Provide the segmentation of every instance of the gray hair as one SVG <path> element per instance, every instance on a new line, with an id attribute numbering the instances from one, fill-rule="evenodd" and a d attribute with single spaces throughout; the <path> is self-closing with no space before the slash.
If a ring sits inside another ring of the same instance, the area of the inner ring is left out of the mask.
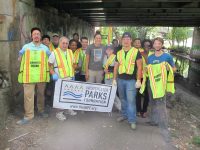
<path id="1" fill-rule="evenodd" d="M 63 39 L 66 39 L 69 44 L 69 40 L 66 36 L 62 36 L 59 40 L 59 45 L 61 43 Z"/>

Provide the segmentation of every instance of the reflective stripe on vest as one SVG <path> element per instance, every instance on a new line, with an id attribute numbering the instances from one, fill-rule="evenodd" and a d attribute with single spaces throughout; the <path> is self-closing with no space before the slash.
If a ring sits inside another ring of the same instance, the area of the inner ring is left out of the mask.
<path id="1" fill-rule="evenodd" d="M 116 55 L 112 54 L 107 60 L 104 66 L 105 69 L 109 69 L 107 68 L 114 62 Z M 112 79 L 113 78 L 113 74 L 111 71 L 110 73 L 106 73 L 105 75 L 105 79 Z"/>
<path id="2" fill-rule="evenodd" d="M 81 48 L 81 50 L 80 57 L 82 61 L 82 70 L 81 68 L 82 72 L 84 72 L 85 74 L 86 68 L 86 55 L 83 51 Z"/>
<path id="3" fill-rule="evenodd" d="M 171 93 L 174 94 L 175 92 L 174 77 L 174 72 L 170 64 L 169 63 L 165 64 L 168 66 L 169 70 L 169 72 L 167 78 L 167 87 L 166 91 Z"/>
<path id="4" fill-rule="evenodd" d="M 55 50 L 55 48 L 52 42 L 51 44 L 50 42 L 49 47 L 49 48 L 51 52 Z"/>
<path id="5" fill-rule="evenodd" d="M 170 92 L 174 94 L 175 91 L 174 86 L 174 76 L 172 67 L 167 63 L 165 62 L 158 64 L 152 64 L 148 65 L 148 72 L 150 84 L 151 89 L 152 93 L 154 99 L 158 98 L 162 98 L 165 94 L 166 92 Z M 143 76 L 143 82 L 140 91 L 140 93 L 143 93 L 146 85 L 146 76 Z M 167 71 L 166 66 L 170 69 L 168 75 L 167 77 Z"/>
<path id="6" fill-rule="evenodd" d="M 57 62 L 58 70 L 60 78 L 72 77 L 74 76 L 73 63 L 73 54 L 71 50 L 67 49 L 66 52 L 66 56 L 64 53 L 60 48 L 58 48 L 54 51 L 55 55 L 56 61 Z"/>
<path id="7" fill-rule="evenodd" d="M 78 64 L 80 58 L 81 48 L 77 49 L 74 53 L 74 63 Z"/>
<path id="8" fill-rule="evenodd" d="M 27 49 L 22 57 L 22 59 L 20 67 L 20 72 L 18 76 L 18 82 L 21 83 L 32 83 L 45 82 L 49 82 L 49 71 L 48 60 L 48 56 L 47 56 L 45 51 L 43 50 L 33 50 Z"/>
<path id="9" fill-rule="evenodd" d="M 127 54 L 125 58 L 125 51 L 123 49 L 118 52 L 117 55 L 117 59 L 119 63 L 119 68 L 118 70 L 119 74 L 123 74 L 124 73 L 129 74 L 133 74 L 135 67 L 135 63 L 138 52 L 138 49 L 132 47 L 127 53 Z"/>

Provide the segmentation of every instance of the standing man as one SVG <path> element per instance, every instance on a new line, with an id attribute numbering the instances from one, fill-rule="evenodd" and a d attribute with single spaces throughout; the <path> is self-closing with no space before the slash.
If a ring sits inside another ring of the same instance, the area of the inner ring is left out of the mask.
<path id="1" fill-rule="evenodd" d="M 22 125 L 27 123 L 32 119 L 34 118 L 34 99 L 35 87 L 37 87 L 37 103 L 39 115 L 43 117 L 49 117 L 44 112 L 44 94 L 46 82 L 49 82 L 49 72 L 48 61 L 48 57 L 51 53 L 48 48 L 45 45 L 41 44 L 41 30 L 36 27 L 31 29 L 31 32 L 32 42 L 24 45 L 22 49 L 22 50 L 19 51 L 19 56 L 18 60 L 21 62 L 20 71 L 18 78 L 19 83 L 22 83 L 24 88 L 24 104 L 25 114 L 23 119 L 17 122 L 17 124 Z"/>
<path id="2" fill-rule="evenodd" d="M 79 65 L 77 65 L 77 70 L 79 73 L 79 80 L 77 81 L 86 81 L 85 78 L 86 62 L 86 52 L 88 45 L 88 39 L 87 37 L 83 37 L 82 36 L 81 41 L 82 48 L 77 49 L 74 54 L 75 62 L 75 63 Z"/>
<path id="3" fill-rule="evenodd" d="M 94 36 L 94 43 L 88 46 L 87 50 L 86 51 L 86 81 L 94 83 L 101 83 L 103 79 L 103 60 L 105 53 L 105 49 L 101 42 L 102 41 L 102 37 L 100 33 L 96 33 Z"/>
<path id="4" fill-rule="evenodd" d="M 174 85 L 174 72 L 176 69 L 171 55 L 167 53 L 164 53 L 162 49 L 164 42 L 163 38 L 158 37 L 153 40 L 153 48 L 155 49 L 155 53 L 149 56 L 147 61 L 148 65 L 146 67 L 144 76 L 141 88 L 140 89 L 140 93 L 143 93 L 145 89 L 146 81 L 147 83 L 151 110 L 150 117 L 150 122 L 146 122 L 150 125 L 153 126 L 159 126 L 162 136 L 163 136 L 166 143 L 166 149 L 174 149 L 173 145 L 171 144 L 171 140 L 170 133 L 168 129 L 168 118 L 166 106 L 166 92 L 170 92 L 170 93 L 174 94 L 175 90 Z M 146 78 L 146 72 L 148 76 L 148 81 Z"/>
<path id="5" fill-rule="evenodd" d="M 74 77 L 74 70 L 73 65 L 74 59 L 72 50 L 68 49 L 68 47 L 69 41 L 67 37 L 61 37 L 59 41 L 59 47 L 51 53 L 50 58 L 49 56 L 49 60 L 50 74 L 51 74 L 54 81 L 57 81 L 59 78 L 62 79 L 72 80 Z M 56 118 L 62 121 L 66 120 L 66 118 L 65 114 L 75 115 L 77 114 L 75 111 L 71 110 L 65 111 L 65 113 L 62 109 L 61 111 L 56 113 Z"/>
<path id="6" fill-rule="evenodd" d="M 132 40 L 131 34 L 129 32 L 125 32 L 122 37 L 122 50 L 121 50 L 117 53 L 115 66 L 114 69 L 114 73 L 113 84 L 116 85 L 117 72 L 119 74 L 118 77 L 118 90 L 121 103 L 122 116 L 116 120 L 120 122 L 123 121 L 127 119 L 130 124 L 132 129 L 136 129 L 136 88 L 140 88 L 141 84 L 142 68 L 142 59 L 141 55 L 137 49 L 131 46 Z"/>
<path id="7" fill-rule="evenodd" d="M 150 120 L 149 124 L 155 126 L 153 125 L 157 125 L 160 127 L 162 134 L 167 142 L 170 141 L 169 137 L 170 139 L 168 128 L 168 121 L 166 105 L 166 91 L 168 92 L 174 93 L 174 81 L 173 72 L 176 70 L 174 62 L 172 57 L 170 54 L 163 52 L 162 48 L 164 43 L 163 39 L 159 37 L 158 37 L 153 40 L 153 48 L 155 49 L 155 53 L 153 54 L 148 57 L 148 65 L 147 69 L 149 76 L 148 88 L 150 104 L 151 108 Z M 168 63 L 168 65 L 163 65 L 163 63 Z M 168 84 L 170 88 L 168 90 Z"/>
<path id="8" fill-rule="evenodd" d="M 52 36 L 52 41 L 49 46 L 50 51 L 52 51 L 56 49 L 57 47 L 58 49 L 59 39 L 59 35 L 56 33 L 55 32 Z"/>

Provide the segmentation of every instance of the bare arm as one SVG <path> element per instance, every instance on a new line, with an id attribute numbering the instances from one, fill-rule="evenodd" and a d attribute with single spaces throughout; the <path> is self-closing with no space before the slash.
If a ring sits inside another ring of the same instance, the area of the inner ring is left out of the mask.
<path id="1" fill-rule="evenodd" d="M 137 80 L 140 80 L 141 82 L 142 74 L 142 59 L 138 59 L 137 61 L 136 59 L 137 69 L 138 69 L 137 72 Z"/>
<path id="2" fill-rule="evenodd" d="M 55 73 L 53 68 L 54 68 L 53 64 L 49 63 L 48 63 L 50 71 L 50 74 L 53 75 Z"/>
<path id="3" fill-rule="evenodd" d="M 89 78 L 89 61 L 90 57 L 89 54 L 86 54 L 86 76 L 85 74 L 86 82 Z"/>
<path id="4" fill-rule="evenodd" d="M 115 62 L 114 69 L 114 73 L 113 80 L 116 80 L 117 76 L 118 66 L 119 68 L 119 63 L 117 62 Z"/>
<path id="5" fill-rule="evenodd" d="M 19 56 L 18 59 L 19 62 L 21 62 L 22 58 L 22 56 Z"/>

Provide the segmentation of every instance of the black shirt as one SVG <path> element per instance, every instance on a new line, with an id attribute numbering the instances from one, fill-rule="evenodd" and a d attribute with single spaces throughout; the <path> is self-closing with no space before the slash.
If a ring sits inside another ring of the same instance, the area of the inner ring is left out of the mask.
<path id="1" fill-rule="evenodd" d="M 82 47 L 82 45 L 78 40 L 77 45 L 77 49 Z"/>
<path id="2" fill-rule="evenodd" d="M 135 66 L 133 74 L 130 75 L 125 73 L 121 74 L 118 74 L 118 78 L 128 80 L 132 80 L 132 79 L 136 80 L 137 74 L 137 65 L 135 62 Z M 142 59 L 142 57 L 139 51 L 138 52 L 136 58 L 136 60 L 141 59 Z M 126 58 L 128 51 L 125 51 L 125 58 Z M 118 62 L 117 57 L 116 55 L 116 62 Z"/>
<path id="3" fill-rule="evenodd" d="M 122 45 L 118 45 L 118 47 L 114 47 L 114 54 L 116 55 L 118 51 L 120 51 L 122 49 Z"/>

